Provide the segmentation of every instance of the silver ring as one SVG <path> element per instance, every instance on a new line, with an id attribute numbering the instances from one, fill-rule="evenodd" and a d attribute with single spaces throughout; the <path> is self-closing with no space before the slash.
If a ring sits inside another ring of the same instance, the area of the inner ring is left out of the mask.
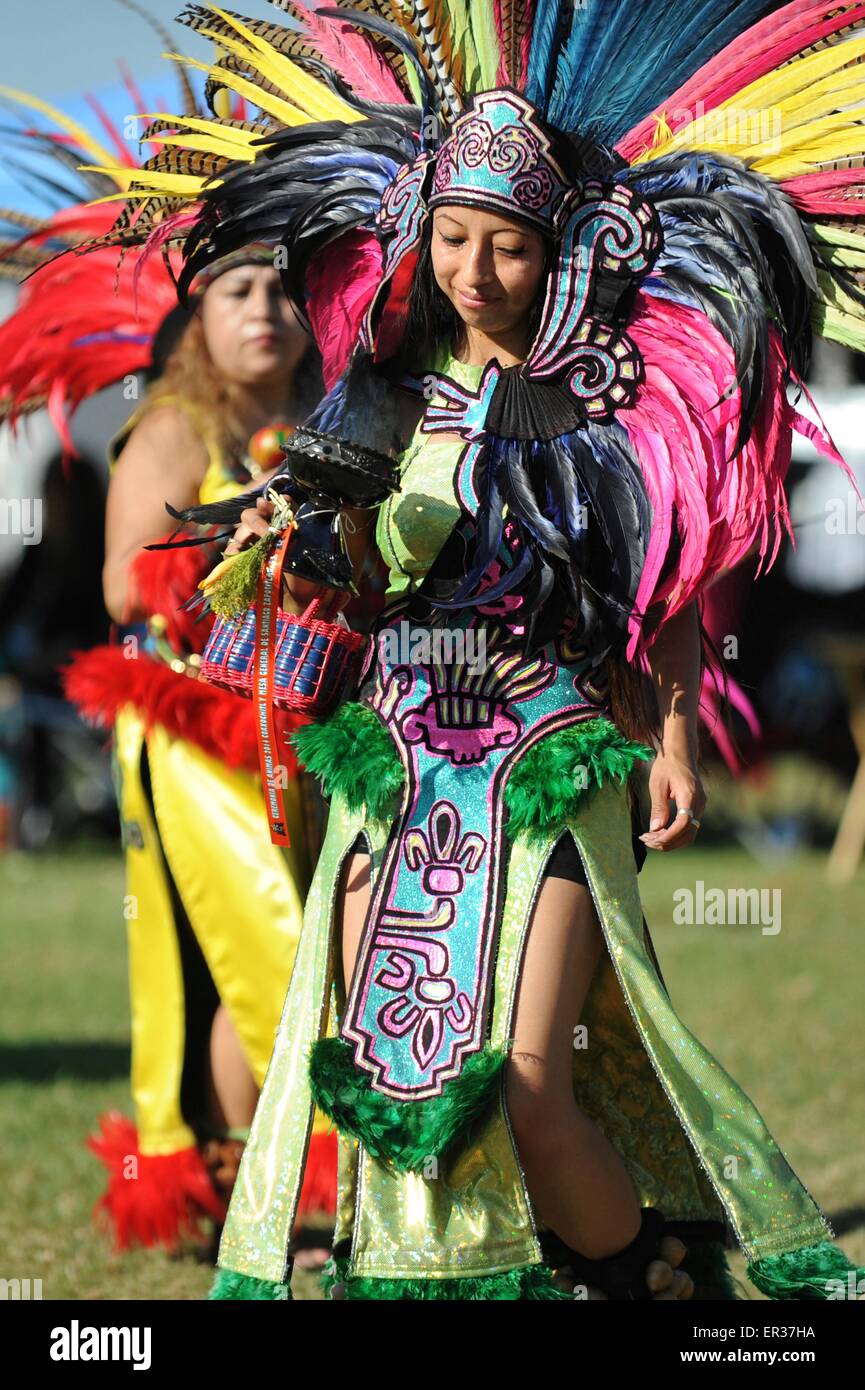
<path id="1" fill-rule="evenodd" d="M 701 821 L 693 815 L 693 808 L 682 808 L 677 811 L 677 818 L 684 815 L 688 816 L 690 824 L 697 829 L 699 829 L 701 825 Z"/>

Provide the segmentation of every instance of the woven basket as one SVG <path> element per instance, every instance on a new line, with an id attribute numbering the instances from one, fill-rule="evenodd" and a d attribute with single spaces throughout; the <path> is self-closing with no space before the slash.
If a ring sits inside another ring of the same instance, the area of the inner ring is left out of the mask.
<path id="1" fill-rule="evenodd" d="M 327 714 L 339 703 L 342 693 L 356 676 L 367 640 L 365 636 L 317 617 L 321 601 L 315 598 L 301 615 L 290 615 L 280 609 L 277 616 L 274 661 L 273 704 L 278 708 L 300 711 L 319 717 Z M 202 656 L 201 677 L 213 684 L 251 698 L 255 682 L 256 608 L 250 608 L 241 620 L 216 620 Z"/>

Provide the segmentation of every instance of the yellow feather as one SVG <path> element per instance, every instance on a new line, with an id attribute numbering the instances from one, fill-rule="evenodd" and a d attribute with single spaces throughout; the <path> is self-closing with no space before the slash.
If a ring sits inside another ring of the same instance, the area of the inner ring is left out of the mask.
<path id="1" fill-rule="evenodd" d="M 141 142 L 166 145 L 176 148 L 200 151 L 232 161 L 240 161 L 253 162 L 256 157 L 256 151 L 244 146 L 217 141 L 210 137 L 180 134 L 175 136 L 160 132 Z"/>
<path id="2" fill-rule="evenodd" d="M 116 156 L 92 137 L 84 127 L 50 104 L 19 90 L 0 85 L 0 95 L 47 116 L 68 133 L 72 135 L 78 145 L 93 157 L 110 165 Z"/>
<path id="3" fill-rule="evenodd" d="M 204 72 L 217 79 L 225 87 L 244 97 L 252 104 L 265 111 L 286 126 L 295 126 L 308 123 L 308 117 L 303 111 L 284 100 L 263 91 L 252 82 L 235 74 L 229 74 L 211 65 L 176 54 L 163 54 L 168 59 Z"/>
<path id="4" fill-rule="evenodd" d="M 770 138 L 761 144 L 748 147 L 747 157 L 777 178 L 785 178 L 791 175 L 777 173 L 776 169 L 801 163 L 804 168 L 815 163 L 828 164 L 845 157 L 865 154 L 865 129 L 862 125 L 865 106 L 857 105 L 846 111 L 812 121 L 786 136 Z M 855 122 L 859 122 L 859 129 L 853 128 Z"/>
<path id="5" fill-rule="evenodd" d="M 835 117 L 831 130 L 821 130 L 817 138 L 802 144 L 789 154 L 772 154 L 755 162 L 753 167 L 759 172 L 768 174 L 776 180 L 784 180 L 832 167 L 845 159 L 862 159 L 865 154 L 865 125 L 851 130 L 839 122 L 843 117 Z M 865 107 L 855 108 L 856 120 L 865 121 Z"/>
<path id="6" fill-rule="evenodd" d="M 157 112 L 139 113 L 135 119 L 149 121 L 162 120 L 176 124 L 177 129 L 183 129 L 205 134 L 212 134 L 215 140 L 226 143 L 235 143 L 248 147 L 252 141 L 260 138 L 260 132 L 221 125 L 217 122 L 189 116 L 178 116 L 173 113 Z M 161 138 L 155 135 L 154 139 Z"/>
<path id="7" fill-rule="evenodd" d="M 674 134 L 642 153 L 644 159 L 655 159 L 688 147 L 716 149 L 743 159 L 764 158 L 771 160 L 770 150 L 789 152 L 790 160 L 778 160 L 777 169 L 765 163 L 760 169 L 778 179 L 792 176 L 787 170 L 796 164 L 793 151 L 814 138 L 813 127 L 819 126 L 820 118 L 835 115 L 835 122 L 843 128 L 853 118 L 849 109 L 837 113 L 839 92 L 848 94 L 847 106 L 865 99 L 865 69 L 856 62 L 865 56 L 865 34 L 796 59 L 746 86 L 726 101 L 701 114 Z M 861 132 L 860 144 L 865 149 L 865 132 Z M 767 120 L 770 124 L 768 139 L 765 132 Z M 810 166 L 805 164 L 800 172 L 806 172 Z M 660 119 L 657 134 L 661 133 Z"/>
<path id="8" fill-rule="evenodd" d="M 248 63 L 256 73 L 284 92 L 288 90 L 309 120 L 342 119 L 342 112 L 351 112 L 352 119 L 360 119 L 359 115 L 329 93 L 330 103 L 320 102 L 299 90 L 300 84 L 294 81 L 290 73 L 275 71 L 277 63 L 269 63 L 239 42 L 221 35 L 219 39 L 221 48 Z M 329 108 L 337 102 L 339 110 L 333 116 Z M 279 58 L 281 62 L 288 67 L 295 67 L 289 60 Z M 213 37 L 206 31 L 200 31 L 206 36 Z M 262 101 L 258 98 L 256 104 L 263 105 Z M 220 70 L 224 78 L 224 70 Z M 262 90 L 255 86 L 256 91 Z"/>
<path id="9" fill-rule="evenodd" d="M 209 9 L 235 30 L 244 44 L 203 28 L 200 32 L 214 39 L 220 46 L 238 57 L 249 61 L 268 80 L 288 94 L 316 120 L 361 120 L 362 116 L 328 89 L 324 84 L 273 48 L 267 41 L 249 29 L 241 21 L 214 4 Z"/>
<path id="10" fill-rule="evenodd" d="M 230 94 L 221 88 L 214 92 L 212 99 L 213 108 L 216 114 L 223 117 L 230 117 L 232 112 L 232 105 Z"/>
<path id="11" fill-rule="evenodd" d="M 155 192 L 168 194 L 193 195 L 200 193 L 205 181 L 202 177 L 161 171 L 103 168 L 99 166 L 78 166 L 83 171 L 90 171 L 105 174 L 114 177 L 125 176 L 129 181 L 130 189 L 140 188 L 150 190 L 146 196 L 151 197 Z M 109 195 L 108 197 L 97 199 L 91 205 L 102 202 L 113 201 L 124 195 Z M 128 196 L 135 196 L 131 191 Z"/>
<path id="12" fill-rule="evenodd" d="M 843 43 L 794 60 L 746 86 L 729 103 L 759 111 L 779 104 L 798 93 L 809 94 L 813 85 L 833 74 L 841 73 L 851 63 L 865 55 L 865 35 L 847 40 Z"/>

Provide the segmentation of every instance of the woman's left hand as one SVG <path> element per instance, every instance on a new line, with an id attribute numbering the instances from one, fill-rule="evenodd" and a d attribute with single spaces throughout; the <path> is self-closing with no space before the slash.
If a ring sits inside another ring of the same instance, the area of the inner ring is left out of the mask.
<path id="1" fill-rule="evenodd" d="M 694 758 L 686 753 L 665 751 L 663 747 L 655 760 L 649 777 L 651 799 L 650 830 L 639 837 L 648 848 L 666 851 L 682 848 L 693 843 L 700 828 L 692 823 L 701 819 L 707 800 Z M 676 812 L 671 821 L 669 810 L 669 800 L 675 802 Z"/>

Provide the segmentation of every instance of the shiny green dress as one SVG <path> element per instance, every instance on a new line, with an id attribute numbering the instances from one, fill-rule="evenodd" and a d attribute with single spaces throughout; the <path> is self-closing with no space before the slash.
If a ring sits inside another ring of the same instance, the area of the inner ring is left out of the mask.
<path id="1" fill-rule="evenodd" d="M 472 1014 L 472 967 L 462 962 L 465 1008 L 451 1012 L 453 1043 L 432 1029 L 432 1004 L 410 1057 L 398 1032 L 409 1016 L 406 991 L 399 1009 L 363 1015 L 369 1000 L 355 989 L 351 1011 L 342 985 L 335 908 L 341 869 L 360 833 L 371 851 L 373 898 L 387 873 L 397 886 L 416 869 L 425 827 L 445 802 L 464 829 L 477 809 L 487 750 L 443 759 L 441 739 L 454 731 L 420 713 L 420 694 L 405 694 L 417 671 L 398 668 L 399 699 L 415 702 L 401 728 L 417 732 L 397 739 L 393 673 L 370 672 L 360 694 L 327 722 L 343 743 L 297 745 L 330 797 L 329 826 L 310 892 L 282 1020 L 222 1237 L 217 1297 L 288 1297 L 291 1235 L 316 1101 L 339 1122 L 339 1181 L 333 1269 L 347 1298 L 556 1298 L 507 1113 L 501 1070 L 491 1072 L 468 1124 L 436 1155 L 410 1161 L 383 1133 L 382 1106 L 392 1104 L 388 1122 L 425 1103 L 431 1124 L 439 1119 L 443 1098 L 456 1093 L 468 1017 L 478 1024 L 462 1060 L 505 1057 L 513 1024 L 515 997 L 527 929 L 546 863 L 563 833 L 571 833 L 581 856 L 606 943 L 582 1015 L 589 1046 L 573 1052 L 573 1095 L 618 1150 L 643 1206 L 657 1206 L 671 1222 L 722 1223 L 758 1271 L 776 1269 L 778 1256 L 808 1263 L 813 1249 L 826 1252 L 832 1232 L 747 1096 L 678 1017 L 662 980 L 641 910 L 626 789 L 620 777 L 602 777 L 561 813 L 508 838 L 499 825 L 498 896 L 476 899 L 491 905 L 485 1003 Z M 467 446 L 458 438 L 426 432 L 421 421 L 402 459 L 401 491 L 382 507 L 376 532 L 397 610 L 427 575 L 461 513 L 456 479 Z M 522 691 L 559 739 L 590 727 L 605 729 L 603 694 L 578 683 L 581 701 L 562 719 L 546 686 Z M 395 827 L 405 815 L 415 747 L 436 765 L 410 785 L 435 777 L 438 799 L 425 821 L 406 831 L 405 855 L 394 868 Z M 470 850 L 486 833 L 474 822 L 463 857 L 439 854 L 436 903 L 457 892 L 476 866 Z M 413 916 L 395 897 L 364 929 L 355 977 L 372 958 L 371 936 Z M 311 1063 L 323 1048 L 350 1047 L 367 1068 L 360 1085 L 354 1062 L 331 1077 Z M 435 366 L 469 394 L 477 389 L 482 369 L 446 359 Z M 358 1120 L 371 1077 L 380 1088 L 376 1123 Z M 418 909 L 413 919 L 424 923 L 404 952 L 430 947 L 429 918 Z M 414 968 L 399 951 L 387 958 L 405 986 Z M 520 739 L 501 755 L 514 782 Z M 396 987 L 388 975 L 369 973 L 367 990 Z M 479 932 L 478 923 L 456 916 L 451 931 Z M 384 1046 L 374 1019 L 395 1021 Z M 439 1064 L 444 1077 L 437 1086 L 425 1080 Z M 448 963 L 457 979 L 457 952 Z M 541 739 L 521 757 L 536 755 Z"/>

